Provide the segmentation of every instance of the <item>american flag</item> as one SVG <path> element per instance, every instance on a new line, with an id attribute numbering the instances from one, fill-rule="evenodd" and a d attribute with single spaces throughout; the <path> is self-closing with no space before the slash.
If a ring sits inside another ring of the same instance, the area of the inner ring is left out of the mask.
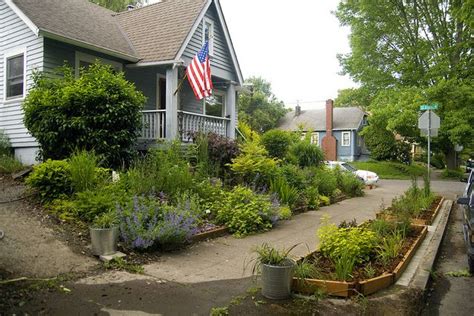
<path id="1" fill-rule="evenodd" d="M 208 41 L 206 41 L 200 52 L 195 56 L 189 66 L 187 67 L 186 71 L 189 83 L 192 88 L 197 99 L 200 100 L 211 95 L 213 87 L 211 77 L 211 73 L 209 55 L 209 45 Z"/>

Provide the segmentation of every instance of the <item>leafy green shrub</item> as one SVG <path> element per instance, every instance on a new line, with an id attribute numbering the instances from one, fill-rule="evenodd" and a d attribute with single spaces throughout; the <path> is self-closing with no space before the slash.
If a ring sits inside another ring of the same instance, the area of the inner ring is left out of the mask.
<path id="1" fill-rule="evenodd" d="M 87 191 L 81 192 L 76 195 L 75 203 L 76 213 L 77 217 L 87 222 L 92 222 L 97 216 L 101 216 L 102 214 L 114 211 L 116 207 L 117 202 L 112 194 L 108 194 L 104 189 L 99 191 Z"/>
<path id="2" fill-rule="evenodd" d="M 320 195 L 319 194 L 317 187 L 312 186 L 308 186 L 304 191 L 303 194 L 306 198 L 307 202 L 307 208 L 311 210 L 315 210 L 319 208 L 320 201 L 319 200 Z"/>
<path id="3" fill-rule="evenodd" d="M 326 196 L 322 195 L 319 195 L 318 200 L 319 198 L 319 206 L 323 205 L 324 206 L 329 206 L 330 204 L 330 198 Z"/>
<path id="4" fill-rule="evenodd" d="M 354 258 L 355 264 L 359 264 L 365 261 L 368 261 L 374 250 L 377 244 L 377 237 L 375 233 L 367 228 L 361 227 L 339 228 L 335 224 L 330 224 L 327 218 L 322 220 L 322 224 L 317 234 L 320 239 L 320 252 L 334 261 L 346 255 L 350 258 Z"/>
<path id="5" fill-rule="evenodd" d="M 438 169 L 444 169 L 445 167 L 444 156 L 441 154 L 435 154 L 430 160 L 430 164 L 434 167 Z"/>
<path id="6" fill-rule="evenodd" d="M 23 164 L 13 156 L 9 154 L 7 155 L 0 155 L 0 174 L 11 174 L 20 171 L 24 168 Z"/>
<path id="7" fill-rule="evenodd" d="M 77 219 L 76 205 L 74 200 L 62 199 L 56 199 L 47 204 L 45 208 L 49 210 L 49 212 L 56 216 L 61 220 L 66 221 L 71 221 Z"/>
<path id="8" fill-rule="evenodd" d="M 222 208 L 217 211 L 216 221 L 227 226 L 231 232 L 238 236 L 244 236 L 251 233 L 271 229 L 278 219 L 278 208 L 273 206 L 269 200 L 268 196 L 255 194 L 251 189 L 241 186 L 235 186 L 232 191 L 227 193 L 223 202 Z"/>
<path id="9" fill-rule="evenodd" d="M 70 170 L 70 166 L 68 162 L 63 160 L 54 160 L 48 159 L 47 161 L 33 167 L 33 171 L 26 180 L 27 185 L 37 190 L 42 201 L 51 201 L 65 195 L 70 195 L 72 192 L 72 184 Z"/>
<path id="10" fill-rule="evenodd" d="M 315 144 L 313 144 L 306 140 L 301 141 L 297 142 L 291 146 L 289 150 L 288 157 L 289 161 L 302 167 L 306 167 L 319 166 L 324 160 L 324 155 L 321 149 Z"/>
<path id="11" fill-rule="evenodd" d="M 291 218 L 292 214 L 291 209 L 287 206 L 280 206 L 279 210 L 279 214 L 278 216 L 280 220 L 287 220 Z"/>
<path id="12" fill-rule="evenodd" d="M 285 178 L 281 177 L 276 177 L 270 181 L 270 191 L 278 196 L 280 202 L 287 205 L 291 207 L 294 205 L 297 200 L 299 195 L 297 190 L 293 187 L 288 184 Z"/>
<path id="13" fill-rule="evenodd" d="M 63 67 L 58 71 L 59 75 L 52 77 L 39 74 L 34 76 L 34 85 L 24 102 L 25 126 L 40 144 L 40 153 L 42 158 L 63 159 L 68 157 L 77 149 L 94 150 L 98 156 L 103 157 L 105 165 L 119 167 L 129 162 L 134 153 L 133 147 L 137 138 L 141 124 L 141 111 L 146 100 L 143 94 L 137 90 L 133 84 L 126 81 L 122 72 L 115 72 L 110 65 L 93 64 L 86 70 L 82 70 L 80 75 L 77 79 L 72 68 Z"/>
<path id="14" fill-rule="evenodd" d="M 299 168 L 298 166 L 291 164 L 284 164 L 278 168 L 278 174 L 286 179 L 287 183 L 298 190 L 302 190 L 307 187 L 308 183 L 307 178 L 309 177 L 313 177 L 313 174 L 310 174 L 311 172 L 307 170 Z"/>
<path id="15" fill-rule="evenodd" d="M 215 217 L 218 211 L 223 207 L 223 203 L 225 196 L 225 192 L 222 188 L 222 184 L 219 179 L 214 179 L 210 180 L 206 179 L 199 182 L 195 182 L 193 186 L 193 191 L 199 196 L 200 200 L 200 205 L 201 209 L 208 213 L 209 217 Z"/>
<path id="16" fill-rule="evenodd" d="M 198 146 L 203 146 L 207 152 L 207 157 L 214 168 L 214 172 L 212 172 L 212 175 L 217 176 L 221 176 L 225 175 L 229 167 L 228 166 L 232 161 L 240 152 L 239 146 L 235 140 L 213 133 L 209 133 L 206 135 L 201 135 L 199 134 L 192 138 L 197 142 Z"/>
<path id="17" fill-rule="evenodd" d="M 336 178 L 333 173 L 329 169 L 325 168 L 317 168 L 319 169 L 315 169 L 315 175 L 313 179 L 318 189 L 318 192 L 322 195 L 329 197 L 333 196 L 335 191 L 337 188 L 337 183 Z"/>
<path id="18" fill-rule="evenodd" d="M 274 129 L 264 133 L 261 138 L 261 141 L 265 148 L 268 152 L 269 156 L 283 160 L 287 155 L 290 146 L 293 142 L 297 141 L 297 137 L 295 137 L 294 133 L 286 131 Z"/>
<path id="19" fill-rule="evenodd" d="M 262 245 L 255 248 L 254 251 L 257 255 L 257 267 L 261 264 L 265 264 L 269 265 L 278 266 L 286 265 L 290 259 L 289 254 L 297 245 L 295 245 L 287 249 L 277 249 L 271 246 L 264 242 Z M 254 271 L 256 270 L 254 267 Z"/>
<path id="20" fill-rule="evenodd" d="M 458 168 L 459 169 L 446 169 L 442 171 L 441 176 L 442 178 L 457 179 L 462 179 L 464 176 L 464 172 L 463 170 Z"/>
<path id="21" fill-rule="evenodd" d="M 116 212 L 114 211 L 103 213 L 94 219 L 92 227 L 100 229 L 106 229 L 114 227 L 117 225 L 118 219 Z"/>
<path id="22" fill-rule="evenodd" d="M 254 141 L 255 142 L 247 142 L 240 146 L 241 151 L 240 155 L 233 159 L 230 165 L 231 170 L 241 177 L 248 185 L 254 181 L 258 175 L 263 183 L 268 183 L 271 176 L 275 174 L 277 170 L 277 165 L 278 161 L 276 159 L 268 157 L 268 153 L 264 147 Z"/>
<path id="23" fill-rule="evenodd" d="M 364 183 L 353 174 L 346 172 L 342 172 L 341 175 L 340 190 L 349 196 L 352 197 L 362 196 L 364 193 L 363 189 L 364 187 Z"/>
<path id="24" fill-rule="evenodd" d="M 98 157 L 92 152 L 82 151 L 78 151 L 73 154 L 69 160 L 71 179 L 73 188 L 75 192 L 80 192 L 88 190 L 92 190 L 99 183 L 102 171 L 98 169 Z"/>

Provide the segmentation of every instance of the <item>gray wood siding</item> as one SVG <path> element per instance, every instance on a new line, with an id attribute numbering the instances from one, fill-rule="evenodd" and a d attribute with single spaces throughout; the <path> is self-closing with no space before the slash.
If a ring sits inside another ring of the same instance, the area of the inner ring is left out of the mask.
<path id="1" fill-rule="evenodd" d="M 23 99 L 4 100 L 5 86 L 5 67 L 4 62 L 5 52 L 17 48 L 26 48 L 26 91 L 32 86 L 32 74 L 34 70 L 42 71 L 43 67 L 43 38 L 35 35 L 29 28 L 13 11 L 3 0 L 0 0 L 0 129 L 3 129 L 8 134 L 11 143 L 14 148 L 23 147 L 32 147 L 37 146 L 35 139 L 29 134 L 23 123 L 23 115 L 22 105 Z"/>
<path id="2" fill-rule="evenodd" d="M 223 78 L 223 79 L 237 81 L 237 77 L 228 46 L 226 42 L 224 32 L 222 26 L 219 21 L 218 14 L 213 3 L 205 15 L 205 17 L 213 21 L 214 25 L 214 50 L 213 55 L 211 58 L 211 69 L 214 75 Z M 203 40 L 203 22 L 201 22 L 193 35 L 183 54 L 183 59 L 185 59 L 186 63 L 189 63 L 200 50 L 203 45 L 202 38 Z"/>

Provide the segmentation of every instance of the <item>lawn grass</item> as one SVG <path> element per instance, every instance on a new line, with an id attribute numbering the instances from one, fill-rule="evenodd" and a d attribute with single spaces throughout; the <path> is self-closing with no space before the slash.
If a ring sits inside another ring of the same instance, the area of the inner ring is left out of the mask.
<path id="1" fill-rule="evenodd" d="M 367 170 L 377 173 L 381 179 L 411 179 L 412 176 L 421 177 L 426 172 L 426 168 L 421 165 L 415 164 L 407 165 L 400 163 L 396 162 L 380 161 L 370 161 L 366 162 L 351 162 L 350 164 L 358 169 Z"/>

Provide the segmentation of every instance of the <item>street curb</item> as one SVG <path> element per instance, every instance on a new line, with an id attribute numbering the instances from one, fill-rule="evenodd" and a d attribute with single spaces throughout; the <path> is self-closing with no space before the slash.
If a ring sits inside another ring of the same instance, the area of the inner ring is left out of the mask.
<path id="1" fill-rule="evenodd" d="M 436 226 L 429 226 L 429 228 L 435 229 L 433 234 L 430 240 L 427 248 L 423 255 L 423 260 L 419 264 L 416 270 L 415 274 L 413 278 L 409 284 L 409 286 L 414 288 L 421 289 L 422 291 L 426 290 L 433 267 L 438 254 L 439 249 L 442 241 L 446 233 L 449 219 L 452 210 L 454 205 L 453 201 L 447 199 L 444 203 L 442 212 L 440 212 L 439 217 L 439 221 Z"/>

